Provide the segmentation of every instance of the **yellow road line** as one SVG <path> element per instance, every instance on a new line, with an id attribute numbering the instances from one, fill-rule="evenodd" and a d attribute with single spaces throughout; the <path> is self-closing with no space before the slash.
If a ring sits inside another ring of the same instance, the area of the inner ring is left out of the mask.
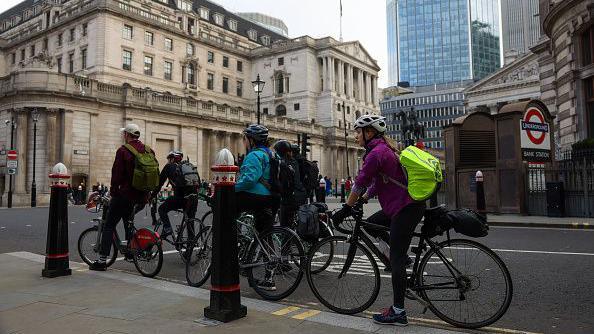
<path id="1" fill-rule="evenodd" d="M 294 319 L 302 320 L 316 315 L 322 312 L 318 310 L 310 310 L 296 315 L 291 317 Z"/>
<path id="2" fill-rule="evenodd" d="M 280 316 L 285 315 L 292 312 L 300 309 L 300 307 L 292 306 L 290 306 L 283 309 L 278 310 L 274 312 L 272 312 L 273 315 L 277 315 Z"/>

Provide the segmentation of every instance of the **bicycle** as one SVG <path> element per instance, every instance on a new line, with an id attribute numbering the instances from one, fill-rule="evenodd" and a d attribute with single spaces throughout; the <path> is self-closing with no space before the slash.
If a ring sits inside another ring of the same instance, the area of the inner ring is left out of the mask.
<path id="1" fill-rule="evenodd" d="M 202 217 L 202 219 L 196 218 L 189 218 L 187 212 L 192 209 L 191 206 L 198 204 L 192 200 L 200 196 L 197 194 L 190 194 L 183 197 L 186 201 L 185 208 L 174 210 L 174 211 L 182 214 L 182 218 L 181 223 L 176 226 L 175 231 L 171 236 L 161 239 L 174 247 L 178 252 L 183 262 L 187 262 L 190 252 L 187 251 L 190 245 L 193 241 L 194 236 L 191 235 L 190 231 L 196 231 L 196 226 L 201 231 L 206 228 L 211 228 L 204 223 L 213 215 L 211 211 L 206 212 Z M 158 199 L 155 198 L 150 202 L 151 206 L 151 211 L 152 225 L 155 232 L 162 234 L 162 225 L 161 220 L 156 217 Z"/>
<path id="2" fill-rule="evenodd" d="M 478 328 L 490 325 L 502 317 L 511 303 L 513 287 L 509 272 L 503 261 L 489 248 L 477 242 L 465 239 L 450 239 L 449 227 L 445 227 L 446 239 L 442 241 L 431 240 L 436 236 L 425 232 L 414 232 L 413 237 L 419 238 L 418 244 L 410 248 L 415 257 L 412 272 L 407 274 L 407 298 L 418 301 L 424 306 L 423 314 L 429 309 L 442 320 L 457 327 L 470 328 Z M 337 313 L 352 314 L 362 312 L 371 306 L 377 298 L 380 288 L 381 278 L 376 258 L 388 267 L 389 261 L 362 229 L 373 229 L 383 231 L 390 231 L 387 227 L 368 223 L 363 217 L 363 203 L 358 203 L 353 210 L 354 225 L 352 231 L 335 224 L 335 228 L 348 236 L 336 236 L 327 238 L 316 244 L 311 251 L 306 264 L 306 277 L 313 293 L 322 304 Z M 332 263 L 323 271 L 313 271 L 315 267 L 325 263 L 322 259 L 330 253 L 324 250 L 330 246 L 334 246 L 334 254 L 328 261 Z M 438 210 L 446 210 L 442 207 L 430 208 L 425 211 L 426 225 Z M 482 307 L 490 309 L 482 311 Z M 337 283 L 330 287 L 333 281 Z"/>
<path id="3" fill-rule="evenodd" d="M 161 269 L 163 261 L 163 254 L 161 241 L 158 233 L 145 228 L 136 229 L 133 222 L 134 215 L 128 220 L 124 220 L 125 228 L 131 235 L 130 242 L 122 242 L 116 229 L 114 228 L 112 246 L 106 263 L 109 268 L 116 260 L 118 252 L 125 254 L 125 260 L 129 262 L 133 262 L 137 270 L 145 277 L 153 277 L 157 275 Z M 102 214 L 101 218 L 91 219 L 95 225 L 83 231 L 79 237 L 77 244 L 78 251 L 81 258 L 86 264 L 90 265 L 99 259 L 99 253 L 103 229 L 109 208 L 109 197 L 105 196 L 95 196 L 93 200 L 98 201 L 102 209 Z"/>
<path id="4" fill-rule="evenodd" d="M 269 300 L 280 300 L 290 295 L 298 286 L 303 276 L 302 261 L 306 259 L 303 245 L 296 233 L 287 228 L 275 226 L 259 235 L 254 226 L 254 216 L 243 212 L 236 220 L 238 237 L 238 255 L 240 272 L 248 278 L 249 285 L 263 298 Z M 198 287 L 204 284 L 210 275 L 210 268 L 212 248 L 212 229 L 200 231 L 196 236 L 195 241 L 191 246 L 192 252 L 186 266 L 186 275 L 187 281 L 190 286 Z M 267 289 L 260 286 L 261 282 L 273 279 L 275 286 L 274 290 Z"/>

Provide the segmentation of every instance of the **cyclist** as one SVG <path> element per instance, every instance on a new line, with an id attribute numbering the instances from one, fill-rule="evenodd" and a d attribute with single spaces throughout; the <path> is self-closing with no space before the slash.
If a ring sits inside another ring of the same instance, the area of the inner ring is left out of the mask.
<path id="1" fill-rule="evenodd" d="M 399 162 L 396 146 L 388 138 L 384 136 L 386 129 L 385 117 L 373 115 L 363 115 L 355 122 L 356 138 L 358 144 L 365 148 L 366 152 L 363 158 L 363 165 L 356 178 L 353 187 L 346 203 L 333 217 L 339 223 L 351 214 L 352 208 L 360 198 L 364 200 L 377 196 L 379 200 L 382 210 L 373 217 L 372 223 L 390 226 L 390 258 L 393 293 L 393 305 L 386 309 L 382 313 L 373 315 L 373 320 L 378 323 L 404 326 L 408 325 L 406 313 L 404 309 L 404 302 L 407 280 L 406 270 L 407 254 L 415 228 L 423 216 L 425 208 L 424 202 L 416 202 L 408 195 L 408 191 L 387 180 L 391 178 L 399 181 L 403 184 L 407 184 L 405 173 Z M 363 193 L 366 188 L 367 192 Z"/>
<path id="2" fill-rule="evenodd" d="M 197 189 L 193 187 L 186 187 L 182 186 L 180 180 L 181 174 L 180 165 L 183 158 L 183 152 L 175 150 L 170 152 L 167 156 L 168 163 L 165 165 L 160 174 L 159 186 L 153 191 L 152 198 L 156 198 L 160 192 L 161 188 L 168 179 L 173 186 L 173 191 L 174 195 L 169 197 L 160 205 L 158 210 L 160 219 L 163 224 L 163 232 L 161 237 L 165 238 L 173 234 L 173 230 L 168 215 L 170 211 L 181 209 L 187 210 L 186 215 L 190 218 L 194 218 L 197 210 L 198 201 L 197 196 L 185 197 L 190 194 L 197 194 Z M 193 239 L 194 233 L 194 228 L 193 224 L 187 224 L 188 232 L 188 238 Z"/>
<path id="3" fill-rule="evenodd" d="M 307 195 L 305 187 L 301 181 L 299 165 L 297 161 L 294 157 L 294 154 L 290 143 L 286 140 L 279 140 L 274 146 L 275 152 L 284 160 L 285 160 L 288 166 L 293 172 L 293 179 L 292 181 L 293 187 L 292 191 L 286 193 L 281 195 L 280 216 L 280 226 L 291 228 L 291 222 L 295 215 L 299 207 L 307 202 Z"/>
<path id="4" fill-rule="evenodd" d="M 149 193 L 132 188 L 132 182 L 135 165 L 135 157 L 129 149 L 123 145 L 117 150 L 112 169 L 111 184 L 111 198 L 109 204 L 109 209 L 102 234 L 99 260 L 93 263 L 89 266 L 89 270 L 106 271 L 106 260 L 111 247 L 113 232 L 120 220 L 125 219 L 129 219 L 145 205 L 149 196 Z M 145 153 L 147 147 L 139 140 L 140 134 L 140 128 L 135 124 L 129 124 L 124 128 L 120 129 L 125 143 L 131 145 L 134 149 L 140 153 Z M 128 226 L 125 226 L 126 234 L 126 239 L 129 241 L 131 237 Z M 150 150 L 150 152 L 154 157 L 154 151 Z M 124 255 L 129 258 L 129 253 Z"/>
<path id="5" fill-rule="evenodd" d="M 255 227 L 258 233 L 265 231 L 273 226 L 273 218 L 278 207 L 278 199 L 269 191 L 270 169 L 270 159 L 273 153 L 267 146 L 268 138 L 268 130 L 265 126 L 259 125 L 249 125 L 243 132 L 243 142 L 246 149 L 247 153 L 242 163 L 235 187 L 237 207 L 237 213 L 250 212 L 254 213 Z M 259 287 L 264 290 L 275 291 L 276 287 L 271 273 L 267 271 L 265 280 L 258 283 Z"/>

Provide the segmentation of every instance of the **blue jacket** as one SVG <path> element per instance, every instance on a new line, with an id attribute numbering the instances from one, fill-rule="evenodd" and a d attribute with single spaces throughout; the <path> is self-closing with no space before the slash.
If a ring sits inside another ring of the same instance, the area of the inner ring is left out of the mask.
<path id="1" fill-rule="evenodd" d="M 268 196 L 272 193 L 259 181 L 262 177 L 266 180 L 270 180 L 270 173 L 269 154 L 272 154 L 269 148 L 263 146 L 259 146 L 256 148 L 251 150 L 246 156 L 241 166 L 235 187 L 235 192 L 242 192 L 240 191 L 261 195 Z"/>

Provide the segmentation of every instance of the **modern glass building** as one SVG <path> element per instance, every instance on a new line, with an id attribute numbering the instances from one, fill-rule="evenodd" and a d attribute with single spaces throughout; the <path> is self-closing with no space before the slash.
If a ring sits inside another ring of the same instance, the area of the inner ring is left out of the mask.
<path id="1" fill-rule="evenodd" d="M 411 86 L 424 86 L 469 80 L 478 80 L 499 69 L 501 64 L 499 0 L 387 0 L 387 23 L 389 71 L 389 80 L 391 85 L 395 85 L 399 82 L 409 82 Z"/>

